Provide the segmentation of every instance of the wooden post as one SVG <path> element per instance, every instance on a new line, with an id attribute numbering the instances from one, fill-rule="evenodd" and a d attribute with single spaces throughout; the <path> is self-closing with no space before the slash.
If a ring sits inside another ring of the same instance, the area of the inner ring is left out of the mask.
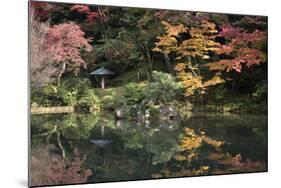
<path id="1" fill-rule="evenodd" d="M 101 136 L 104 137 L 104 126 L 102 124 L 101 129 Z"/>
<path id="2" fill-rule="evenodd" d="M 101 79 L 101 88 L 104 89 L 105 87 L 105 83 L 104 76 L 102 76 Z"/>

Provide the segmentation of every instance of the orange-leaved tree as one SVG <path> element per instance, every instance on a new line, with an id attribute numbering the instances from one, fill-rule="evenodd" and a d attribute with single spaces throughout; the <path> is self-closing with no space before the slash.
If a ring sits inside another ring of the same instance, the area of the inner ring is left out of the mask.
<path id="1" fill-rule="evenodd" d="M 200 65 L 204 62 L 210 59 L 210 52 L 217 53 L 220 48 L 220 44 L 214 40 L 218 32 L 214 23 L 205 20 L 201 20 L 196 26 L 188 27 L 181 24 L 173 26 L 168 23 L 164 21 L 162 23 L 165 28 L 165 35 L 158 37 L 158 41 L 155 48 L 153 50 L 157 52 L 163 53 L 168 55 L 173 53 L 176 56 L 175 61 L 176 62 L 175 69 L 177 73 L 177 76 L 184 86 L 185 90 L 185 96 L 190 96 L 195 94 L 196 92 L 200 94 L 204 94 L 207 87 L 218 84 L 225 81 L 217 75 L 210 79 L 204 78 L 200 73 Z"/>

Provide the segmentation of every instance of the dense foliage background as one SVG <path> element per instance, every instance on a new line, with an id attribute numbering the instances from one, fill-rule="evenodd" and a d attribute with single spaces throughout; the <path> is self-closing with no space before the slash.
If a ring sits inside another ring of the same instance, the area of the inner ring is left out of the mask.
<path id="1" fill-rule="evenodd" d="M 99 87 L 99 79 L 89 76 L 90 72 L 100 67 L 104 67 L 117 73 L 107 80 L 109 87 L 122 87 L 129 83 L 132 89 L 141 88 L 143 83 L 149 84 L 148 91 L 159 90 L 164 91 L 162 94 L 151 92 L 151 98 L 159 95 L 160 101 L 164 101 L 172 95 L 163 90 L 153 83 L 165 78 L 167 73 L 175 79 L 175 86 L 167 86 L 169 91 L 179 83 L 182 89 L 176 99 L 206 106 L 210 109 L 215 108 L 218 104 L 226 106 L 237 112 L 265 112 L 267 107 L 267 18 L 259 16 L 231 15 L 213 13 L 191 12 L 117 7 L 52 3 L 31 2 L 31 22 L 32 26 L 31 43 L 32 58 L 31 59 L 32 101 L 35 105 L 44 106 L 70 105 L 79 103 L 79 99 L 85 93 L 94 92 L 92 86 Z M 147 92 L 140 89 L 135 95 Z M 153 76 L 153 71 L 158 71 L 157 77 Z M 138 101 L 139 96 L 134 96 Z"/>

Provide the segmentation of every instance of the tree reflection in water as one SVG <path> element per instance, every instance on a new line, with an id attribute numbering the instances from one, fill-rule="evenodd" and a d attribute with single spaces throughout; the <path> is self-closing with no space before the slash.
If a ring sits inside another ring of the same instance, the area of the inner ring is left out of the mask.
<path id="1" fill-rule="evenodd" d="M 61 149 L 58 154 L 63 157 L 61 145 L 65 151 L 65 159 L 72 159 L 74 155 L 71 148 L 78 148 L 81 153 L 88 158 L 84 161 L 85 169 L 91 169 L 94 174 L 87 179 L 87 182 L 96 182 L 143 179 L 169 177 L 190 176 L 212 174 L 218 174 L 261 171 L 267 171 L 266 136 L 266 120 L 264 117 L 250 116 L 243 117 L 214 115 L 203 114 L 195 115 L 184 120 L 180 121 L 168 121 L 164 122 L 156 121 L 152 121 L 144 123 L 122 120 L 116 121 L 114 117 L 109 114 L 102 114 L 98 117 L 84 114 L 64 114 L 59 115 L 35 115 L 32 119 L 32 150 L 40 145 L 45 145 L 52 144 Z M 110 140 L 110 144 L 107 144 L 102 147 L 91 142 L 91 140 Z M 60 135 L 59 141 L 56 134 Z"/>

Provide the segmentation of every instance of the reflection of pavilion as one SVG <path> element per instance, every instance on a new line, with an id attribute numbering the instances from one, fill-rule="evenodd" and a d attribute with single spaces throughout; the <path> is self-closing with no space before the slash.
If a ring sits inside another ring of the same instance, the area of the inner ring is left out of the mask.
<path id="1" fill-rule="evenodd" d="M 100 132 L 101 130 L 100 134 L 101 132 L 101 138 L 99 139 L 91 139 L 90 142 L 98 146 L 103 150 L 99 151 L 102 152 L 102 163 L 105 168 L 109 168 L 106 166 L 108 166 L 108 162 L 107 161 L 109 160 L 106 160 L 106 147 L 112 143 L 114 141 L 111 139 L 104 139 L 105 129 L 105 127 L 103 123 L 100 127 L 101 127 Z"/>
<path id="2" fill-rule="evenodd" d="M 113 142 L 113 140 L 107 139 L 93 139 L 90 141 L 96 145 L 100 146 L 101 148 L 105 148 L 105 147 Z M 101 125 L 101 137 L 104 138 L 105 126 L 103 125 Z"/>

